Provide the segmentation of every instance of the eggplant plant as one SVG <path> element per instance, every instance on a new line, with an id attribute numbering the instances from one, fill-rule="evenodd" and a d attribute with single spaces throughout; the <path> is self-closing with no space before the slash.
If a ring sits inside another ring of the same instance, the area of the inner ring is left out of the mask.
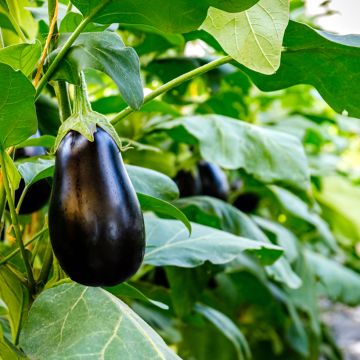
<path id="1" fill-rule="evenodd" d="M 305 17 L 303 1 L 272 0 L 214 1 L 78 0 L 0 0 L 0 359 L 125 359 L 246 360 L 255 359 L 341 360 L 344 353 L 324 315 L 339 303 L 351 307 L 360 306 L 360 193 L 358 172 L 360 99 L 357 83 L 359 64 L 359 35 L 342 36 L 319 30 Z"/>

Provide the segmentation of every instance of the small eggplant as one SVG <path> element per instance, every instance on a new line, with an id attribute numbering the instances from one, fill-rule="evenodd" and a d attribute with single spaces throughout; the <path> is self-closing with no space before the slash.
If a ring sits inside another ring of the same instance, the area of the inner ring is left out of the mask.
<path id="1" fill-rule="evenodd" d="M 245 192 L 247 193 L 240 194 L 235 200 L 233 205 L 238 209 L 243 212 L 248 213 L 254 212 L 257 208 L 259 204 L 260 200 L 260 198 L 258 194 L 254 192 Z"/>
<path id="2" fill-rule="evenodd" d="M 226 201 L 228 197 L 229 193 L 229 185 L 227 179 L 225 175 L 218 165 L 204 161 L 199 161 L 198 168 L 199 172 L 202 186 L 202 194 L 205 195 L 214 197 Z"/>
<path id="3" fill-rule="evenodd" d="M 180 170 L 182 171 L 179 171 L 174 179 L 179 189 L 180 193 L 180 197 L 183 197 L 201 195 L 202 188 L 201 181 L 201 180 L 198 173 L 194 173 L 189 171 Z"/>
<path id="4" fill-rule="evenodd" d="M 30 186 L 25 196 L 19 211 L 19 214 L 29 214 L 37 211 L 44 207 L 50 198 L 51 188 L 47 180 L 43 179 Z M 44 155 L 46 154 L 45 148 L 38 146 L 31 146 L 22 148 L 16 150 L 15 155 L 15 160 Z M 18 202 L 25 187 L 24 179 L 22 179 L 18 188 L 15 193 L 15 205 Z M 36 138 L 40 135 L 37 133 Z"/>
<path id="5" fill-rule="evenodd" d="M 76 282 L 90 286 L 113 286 L 126 280 L 138 270 L 143 260 L 145 244 L 144 222 L 137 196 L 128 176 L 120 154 L 117 145 L 107 132 L 97 126 L 93 143 L 77 132 L 72 130 L 64 137 L 56 152 L 55 172 L 52 192 L 49 209 L 49 225 L 50 237 L 54 252 L 62 268 Z"/>

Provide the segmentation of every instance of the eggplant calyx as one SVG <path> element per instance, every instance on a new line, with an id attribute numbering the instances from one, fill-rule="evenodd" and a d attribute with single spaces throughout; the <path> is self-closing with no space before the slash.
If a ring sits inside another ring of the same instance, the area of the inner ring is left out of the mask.
<path id="1" fill-rule="evenodd" d="M 127 149 L 122 146 L 122 142 L 115 129 L 111 124 L 107 117 L 99 113 L 92 110 L 88 95 L 84 76 L 81 72 L 81 82 L 80 86 L 75 86 L 74 108 L 73 113 L 60 127 L 52 152 L 55 153 L 66 134 L 72 130 L 76 131 L 82 135 L 92 143 L 94 140 L 94 134 L 97 130 L 97 126 L 101 128 L 109 134 L 115 142 L 121 152 Z"/>

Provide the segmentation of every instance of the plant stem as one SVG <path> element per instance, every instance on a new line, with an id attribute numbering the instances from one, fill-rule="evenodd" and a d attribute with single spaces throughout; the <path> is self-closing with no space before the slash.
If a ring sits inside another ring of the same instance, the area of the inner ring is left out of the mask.
<path id="1" fill-rule="evenodd" d="M 17 214 L 19 214 L 20 209 L 25 197 L 28 190 L 30 186 L 28 185 L 24 187 L 24 189 L 21 194 L 20 199 L 19 199 L 17 204 L 16 205 L 16 209 L 15 209 Z"/>
<path id="2" fill-rule="evenodd" d="M 4 151 L 0 151 L 0 164 L 2 171 L 3 178 L 5 190 L 8 202 L 11 218 L 15 233 L 16 241 L 21 253 L 28 277 L 28 281 L 32 291 L 34 289 L 35 283 L 31 267 L 26 254 L 25 247 L 22 241 L 22 237 L 18 221 L 18 217 L 16 211 L 15 212 L 14 200 L 13 200 L 8 176 L 6 170 L 4 155 Z"/>
<path id="3" fill-rule="evenodd" d="M 0 26 L 0 49 L 5 47 L 5 45 L 3 39 L 2 29 Z"/>
<path id="4" fill-rule="evenodd" d="M 164 84 L 149 94 L 144 98 L 144 105 L 160 95 L 182 84 L 183 83 L 203 74 L 221 65 L 228 63 L 233 60 L 230 56 L 224 56 L 209 63 L 197 68 L 174 79 Z M 128 106 L 114 117 L 111 121 L 112 124 L 115 125 L 121 120 L 127 116 L 136 111 Z"/>
<path id="5" fill-rule="evenodd" d="M 43 68 L 48 51 L 52 42 L 53 35 L 57 28 L 58 6 L 58 0 L 54 0 L 56 1 L 49 1 L 48 5 L 49 15 L 52 13 L 51 21 L 50 22 L 49 31 L 43 51 L 41 55 L 40 63 L 39 63 L 34 81 L 33 82 L 33 83 L 35 87 L 38 83 L 40 79 Z"/>
<path id="6" fill-rule="evenodd" d="M 51 244 L 48 242 L 45 253 L 43 263 L 40 274 L 38 280 L 38 284 L 45 285 L 49 276 L 53 260 L 53 253 Z"/>
<path id="7" fill-rule="evenodd" d="M 13 26 L 17 34 L 21 40 L 22 41 L 26 43 L 27 41 L 27 40 L 20 26 L 17 21 L 14 17 L 11 11 L 11 6 L 9 6 L 9 0 L 6 0 L 6 4 L 9 10 L 8 17 L 12 26 Z"/>
<path id="8" fill-rule="evenodd" d="M 39 82 L 36 93 L 35 98 L 36 99 L 38 98 L 42 90 L 45 86 L 48 81 L 53 74 L 57 67 L 68 51 L 78 37 L 87 25 L 92 19 L 110 0 L 106 0 L 101 3 L 91 11 L 91 13 L 83 19 L 72 34 L 65 43 L 48 68 L 44 75 Z"/>
<path id="9" fill-rule="evenodd" d="M 49 230 L 46 228 L 44 229 L 43 229 L 39 232 L 33 236 L 33 238 L 24 243 L 24 247 L 26 247 L 31 244 L 38 239 L 45 233 Z M 2 259 L 0 261 L 0 266 L 6 263 L 10 260 L 20 252 L 20 248 L 17 248 L 12 252 Z"/>
<path id="10" fill-rule="evenodd" d="M 59 106 L 60 118 L 61 122 L 64 122 L 67 118 L 71 116 L 71 106 L 69 97 L 67 84 L 65 81 L 61 80 L 54 84 L 54 88 L 58 101 Z"/>

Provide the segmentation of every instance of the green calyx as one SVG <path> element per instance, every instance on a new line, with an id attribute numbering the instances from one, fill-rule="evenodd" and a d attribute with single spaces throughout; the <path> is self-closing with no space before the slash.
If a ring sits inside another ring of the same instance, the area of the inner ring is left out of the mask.
<path id="1" fill-rule="evenodd" d="M 106 131 L 113 139 L 117 145 L 120 151 L 124 150 L 120 139 L 115 129 L 111 124 L 107 117 L 92 110 L 90 102 L 88 97 L 86 84 L 84 74 L 81 72 L 81 81 L 80 86 L 75 86 L 74 107 L 72 115 L 60 126 L 53 150 L 54 154 L 56 152 L 62 140 L 69 131 L 73 130 L 78 132 L 91 142 L 94 142 L 94 135 L 97 126 Z"/>

